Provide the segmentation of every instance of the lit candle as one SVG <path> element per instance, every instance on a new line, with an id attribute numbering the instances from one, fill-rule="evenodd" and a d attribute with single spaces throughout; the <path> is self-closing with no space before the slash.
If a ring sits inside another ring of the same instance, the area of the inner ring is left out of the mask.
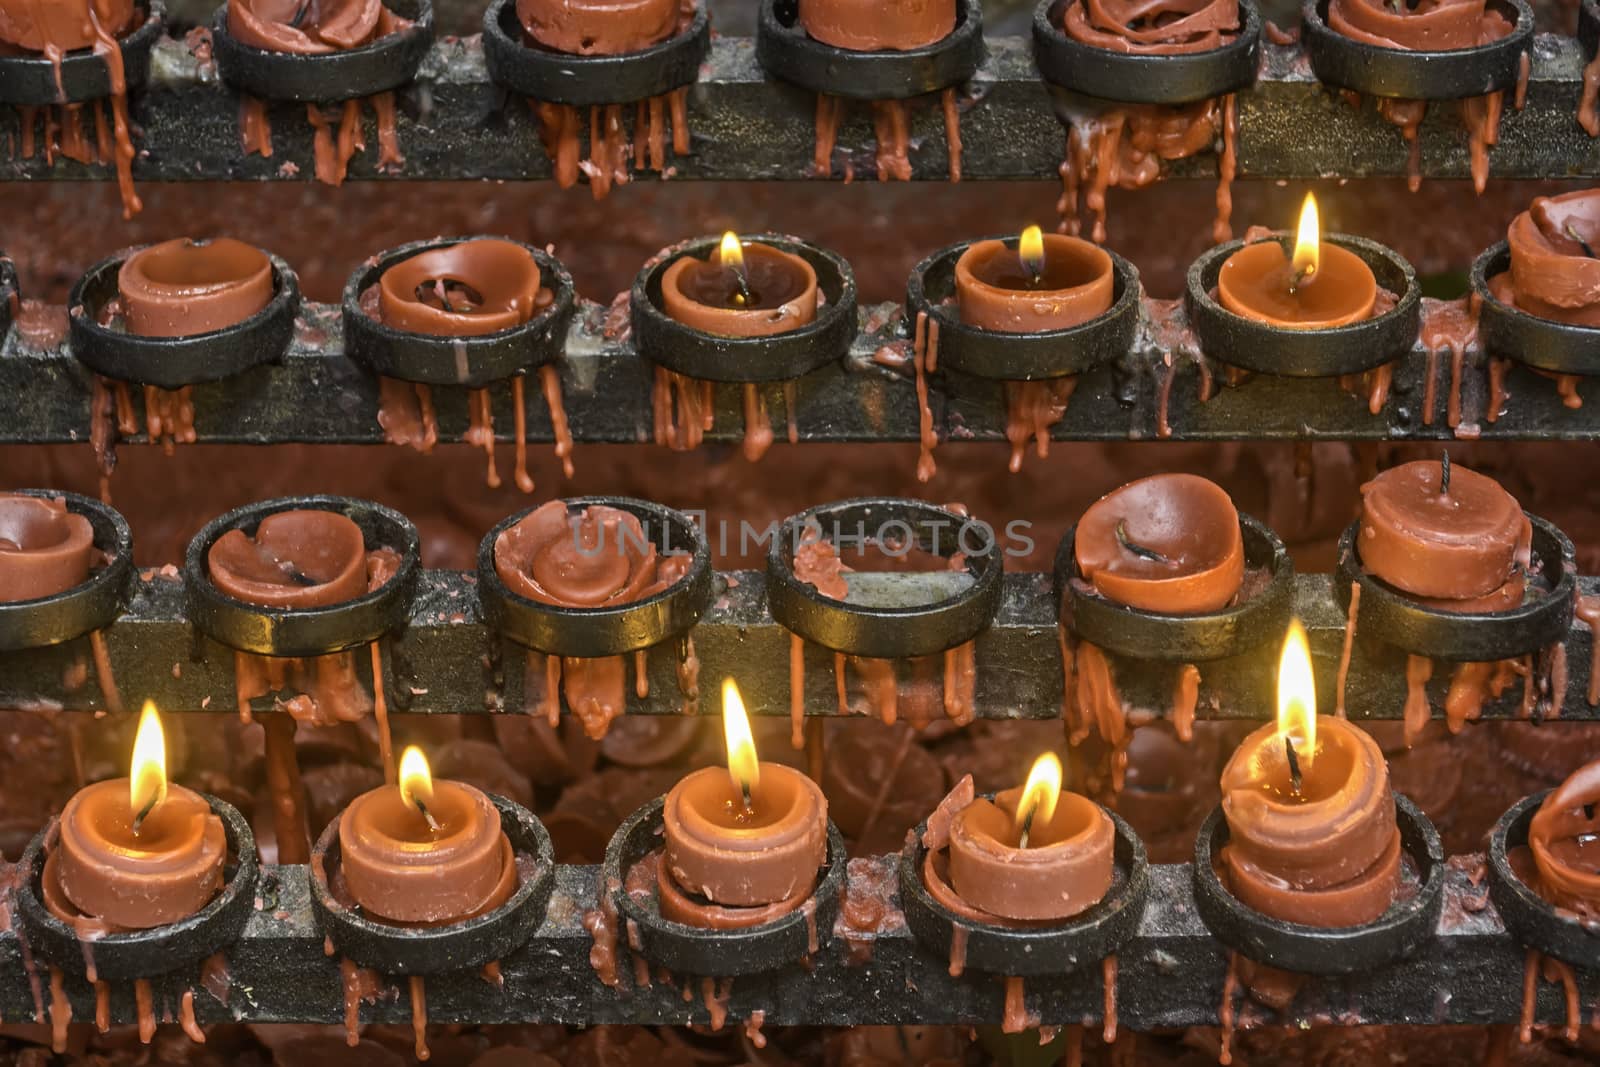
<path id="1" fill-rule="evenodd" d="M 1321 329 L 1345 325 L 1371 318 L 1378 289 L 1373 271 L 1358 255 L 1340 246 L 1322 241 L 1315 198 L 1308 194 L 1303 206 L 1292 256 L 1286 254 L 1281 243 L 1271 238 L 1243 246 L 1223 263 L 1217 280 L 1217 298 L 1226 309 L 1247 318 L 1290 329 Z"/>
<path id="2" fill-rule="evenodd" d="M 1321 927 L 1356 926 L 1373 920 L 1385 912 L 1394 899 L 1399 877 L 1400 842 L 1387 765 L 1376 742 L 1346 719 L 1317 716 L 1310 653 L 1302 626 L 1292 622 L 1279 665 L 1277 720 L 1250 734 L 1230 759 L 1221 776 L 1222 806 L 1230 836 L 1221 856 L 1230 890 L 1249 907 L 1280 920 Z"/>
<path id="3" fill-rule="evenodd" d="M 851 51 L 910 50 L 926 47 L 946 38 L 956 27 L 956 0 L 800 0 L 798 13 L 799 21 L 810 37 L 829 45 Z"/>
<path id="4" fill-rule="evenodd" d="M 1015 249 L 998 240 L 973 242 L 962 254 L 955 265 L 956 294 L 962 322 L 985 329 L 1014 333 L 1027 333 L 1063 329 L 1094 319 L 1110 308 L 1115 290 L 1112 259 L 1103 249 L 1088 241 L 1060 234 L 1044 235 L 1037 225 L 1026 228 Z"/>
<path id="5" fill-rule="evenodd" d="M 44 901 L 53 914 L 84 932 L 93 929 L 101 933 L 151 928 L 179 921 L 203 908 L 221 890 L 227 847 L 223 825 L 200 794 L 167 781 L 165 743 L 156 707 L 147 701 L 142 712 L 133 750 L 129 777 L 96 782 L 79 791 L 68 802 L 60 818 L 58 838 L 47 854 L 42 881 Z"/>
<path id="6" fill-rule="evenodd" d="M 257 247 L 227 237 L 202 241 L 180 238 L 143 248 L 125 259 L 118 273 L 118 288 L 128 332 L 143 336 L 180 337 L 210 332 L 238 324 L 262 310 L 272 299 L 274 288 L 272 264 L 268 256 Z"/>
<path id="7" fill-rule="evenodd" d="M 538 311 L 542 274 L 530 251 L 515 242 L 485 238 L 424 250 L 387 268 L 378 281 L 378 310 L 382 321 L 393 328 L 438 336 L 476 336 L 500 332 L 527 322 Z"/>
<path id="8" fill-rule="evenodd" d="M 95 555 L 93 530 L 88 518 L 67 510 L 64 500 L 0 493 L 0 603 L 19 602 L 63 593 L 86 580 Z"/>
<path id="9" fill-rule="evenodd" d="M 730 337 L 770 336 L 795 330 L 815 320 L 819 297 L 815 269 L 803 258 L 762 243 L 746 243 L 731 232 L 724 235 L 716 253 L 706 261 L 684 255 L 669 265 L 662 277 L 662 299 L 667 315 L 680 323 L 714 335 Z"/>

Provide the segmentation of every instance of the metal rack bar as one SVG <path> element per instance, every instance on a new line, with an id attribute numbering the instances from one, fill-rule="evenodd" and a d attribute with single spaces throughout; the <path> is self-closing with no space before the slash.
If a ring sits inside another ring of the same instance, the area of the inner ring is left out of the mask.
<path id="1" fill-rule="evenodd" d="M 1524 951 L 1507 935 L 1482 886 L 1473 886 L 1463 870 L 1448 871 L 1444 909 L 1435 937 L 1404 962 L 1378 973 L 1310 981 L 1289 1010 L 1276 1018 L 1242 999 L 1240 1025 L 1510 1024 L 1521 1016 Z M 620 968 L 625 988 L 613 991 L 600 983 L 589 964 L 591 941 L 580 920 L 595 905 L 599 868 L 561 866 L 548 916 L 529 944 L 502 962 L 503 986 L 495 986 L 472 972 L 427 978 L 428 1021 L 442 1023 L 686 1024 L 709 1021 L 699 980 L 680 976 L 632 989 L 626 960 Z M 727 1017 L 736 1023 L 761 1010 L 768 1025 L 917 1024 L 996 1024 L 1002 1015 L 1003 982 L 974 973 L 952 980 L 947 961 L 920 947 L 892 912 L 867 964 L 852 966 L 838 936 L 805 968 L 797 965 L 772 975 L 735 979 Z M 310 907 L 307 867 L 268 867 L 263 900 L 240 941 L 226 952 L 232 990 L 225 1005 L 189 974 L 156 981 L 156 1013 L 175 1010 L 183 991 L 192 988 L 199 1021 L 341 1023 L 343 1000 L 337 959 L 327 956 Z M 1149 904 L 1136 937 L 1119 954 L 1117 1010 L 1120 1026 L 1134 1030 L 1218 1024 L 1227 955 L 1196 916 L 1187 866 L 1156 866 Z M 1096 968 L 1073 977 L 1026 981 L 1027 1004 L 1047 1025 L 1101 1020 L 1103 999 L 1101 972 Z M 0 1010 L 9 1021 L 33 1017 L 37 1005 L 15 932 L 0 933 Z M 406 1023 L 411 1017 L 404 981 L 388 983 L 376 1001 L 360 1006 L 363 1022 Z M 1535 1006 L 1538 1022 L 1565 1022 L 1560 984 L 1540 983 Z M 66 980 L 75 1019 L 94 1018 L 94 995 L 85 982 Z M 134 1021 L 133 989 L 117 986 L 111 990 L 111 1017 L 118 1022 Z M 1589 1006 L 1600 992 L 1600 971 L 1579 973 L 1579 1003 Z M 881 876 L 886 857 L 853 863 L 851 877 Z"/>
<path id="2" fill-rule="evenodd" d="M 1141 341 L 1123 359 L 1083 375 L 1064 419 L 1050 433 L 1055 440 L 1095 441 L 1310 440 L 1600 440 L 1600 404 L 1566 409 L 1554 384 L 1517 365 L 1506 378 L 1510 398 L 1497 422 L 1487 422 L 1488 362 L 1476 347 L 1463 359 L 1460 427 L 1446 424 L 1452 362 L 1416 348 L 1399 362 L 1387 404 L 1374 416 L 1365 396 L 1342 388 L 1336 379 L 1252 378 L 1237 387 L 1224 387 L 1215 364 L 1205 370 L 1217 380 L 1210 400 L 1200 402 L 1202 368 L 1194 354 Z M 306 304 L 296 338 L 281 363 L 194 388 L 197 434 L 208 443 L 381 444 L 377 380 L 345 356 L 338 308 Z M 908 356 L 903 311 L 895 304 L 862 307 L 860 331 L 848 358 L 799 379 L 795 420 L 802 441 L 917 441 L 918 411 L 910 365 L 891 367 L 873 358 L 888 345 Z M 579 443 L 635 443 L 652 440 L 652 368 L 626 340 L 606 334 L 604 308 L 586 302 L 570 330 L 560 374 L 572 432 Z M 88 442 L 91 375 L 64 346 L 43 352 L 25 347 L 14 330 L 0 352 L 0 395 L 28 398 L 0 419 L 0 444 Z M 942 370 L 931 379 L 930 402 L 935 426 L 945 443 L 1005 441 L 1006 411 L 1002 384 Z M 716 423 L 707 440 L 735 443 L 744 434 L 740 387 L 726 384 L 716 390 Z M 441 386 L 434 390 L 442 440 L 460 440 L 469 422 L 466 390 Z M 528 439 L 539 443 L 553 440 L 551 420 L 541 392 L 527 389 Z M 508 441 L 512 425 L 509 388 L 492 389 L 497 436 Z M 775 383 L 765 389 L 768 406 L 780 426 L 788 413 L 782 391 Z M 1432 420 L 1422 411 L 1430 373 L 1434 383 Z M 1166 393 L 1168 437 L 1161 433 L 1160 407 Z"/>
<path id="3" fill-rule="evenodd" d="M 388 642 L 386 691 L 393 710 L 432 714 L 523 713 L 525 657 L 519 648 L 491 634 L 479 614 L 473 576 L 459 572 L 425 571 L 408 628 Z M 127 699 L 154 699 L 164 712 L 231 712 L 235 709 L 233 656 L 229 650 L 197 636 L 184 618 L 182 581 L 153 574 L 139 578 L 125 616 L 104 633 L 118 685 Z M 993 719 L 1051 719 L 1061 714 L 1061 671 L 1054 604 L 1049 574 L 1008 574 L 997 619 L 976 642 L 976 714 Z M 766 614 L 764 572 L 738 571 L 721 574 L 723 590 L 692 634 L 704 680 L 736 676 L 752 714 L 789 715 L 789 635 Z M 67 668 L 88 656 L 82 640 L 54 648 L 0 654 L 0 707 L 104 708 L 100 691 L 93 683 L 68 690 L 63 678 L 83 676 Z M 1272 646 L 1246 656 L 1200 665 L 1203 682 L 1197 716 L 1212 719 L 1266 719 L 1272 715 L 1278 649 Z M 1405 657 L 1393 649 L 1358 640 L 1349 673 L 1347 706 L 1353 718 L 1399 719 L 1405 700 Z M 1324 708 L 1333 707 L 1333 685 L 1343 641 L 1344 612 L 1334 597 L 1329 575 L 1300 575 L 1295 611 L 1308 627 Z M 1179 665 L 1112 657 L 1125 703 L 1163 716 L 1170 705 Z M 1600 710 L 1586 703 L 1592 641 L 1587 626 L 1575 622 L 1567 640 L 1568 670 L 1561 719 L 1600 720 Z M 630 714 L 682 714 L 673 651 L 663 646 L 649 655 L 650 697 L 628 697 Z M 819 647 L 807 648 L 806 714 L 837 715 L 831 653 Z M 1514 718 L 1520 714 L 1521 688 L 1517 686 L 1484 708 L 1485 718 Z M 1450 672 L 1440 668 L 1430 688 L 1435 714 L 1440 714 Z M 1600 578 L 1583 578 L 1581 592 L 1600 592 Z M 530 699 L 537 701 L 543 676 L 536 669 Z M 357 658 L 359 670 L 370 683 L 365 656 Z"/>
<path id="4" fill-rule="evenodd" d="M 393 174 L 377 173 L 371 152 L 353 162 L 350 178 L 544 180 L 552 173 L 529 109 L 490 83 L 478 37 L 438 41 L 413 85 L 402 91 L 399 141 L 407 163 Z M 133 97 L 132 117 L 143 132 L 133 174 L 141 181 L 311 180 L 311 135 L 301 106 L 272 107 L 275 155 L 244 157 L 239 147 L 237 98 L 183 41 L 166 38 L 156 46 L 150 85 Z M 1408 150 L 1397 129 L 1376 115 L 1370 102 L 1357 111 L 1339 100 L 1314 80 L 1301 50 L 1265 44 L 1260 83 L 1240 97 L 1238 175 L 1244 178 L 1287 179 L 1405 175 Z M 766 79 L 749 38 L 719 38 L 690 98 L 695 154 L 674 161 L 673 180 L 797 180 L 810 177 L 815 107 L 809 93 Z M 1054 178 L 1064 140 L 1047 91 L 1033 65 L 1029 40 L 995 36 L 988 41 L 989 57 L 967 90 L 962 128 L 964 177 L 986 179 Z M 1576 39 L 1543 34 L 1537 38 L 1525 109 L 1506 109 L 1491 165 L 1495 176 L 1510 178 L 1575 178 L 1600 174 L 1600 155 L 1575 121 L 1584 59 Z M 1467 178 L 1470 173 L 1467 135 L 1452 105 L 1433 106 L 1421 130 L 1423 172 L 1431 178 Z M 912 132 L 914 176 L 941 181 L 948 176 L 946 143 L 937 107 L 918 108 Z M 108 179 L 110 168 L 43 159 L 0 159 L 0 180 Z M 859 177 L 871 177 L 872 135 L 866 109 L 854 108 L 839 137 Z M 1214 176 L 1215 158 L 1209 155 L 1164 167 L 1171 176 Z M 16 142 L 18 117 L 8 109 L 0 118 L 0 138 Z"/>

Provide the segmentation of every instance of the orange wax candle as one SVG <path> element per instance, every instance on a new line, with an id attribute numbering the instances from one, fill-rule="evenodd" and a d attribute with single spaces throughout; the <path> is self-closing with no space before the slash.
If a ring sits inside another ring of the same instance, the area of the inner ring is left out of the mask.
<path id="1" fill-rule="evenodd" d="M 735 234 L 725 234 L 718 251 L 705 261 L 686 255 L 669 264 L 662 277 L 662 300 L 667 316 L 689 327 L 723 337 L 762 337 L 788 332 L 814 322 L 820 298 L 815 270 L 804 258 L 761 243 L 743 243 Z"/>
<path id="2" fill-rule="evenodd" d="M 1071 236 L 1041 233 L 1037 226 L 1027 229 L 1015 249 L 998 240 L 975 242 L 962 253 L 955 266 L 956 293 L 962 321 L 980 328 L 1009 333 L 1029 333 L 1069 328 L 1095 318 L 1111 308 L 1114 290 L 1114 273 L 1110 255 L 1093 243 Z"/>
<path id="3" fill-rule="evenodd" d="M 1328 329 L 1372 318 L 1378 287 L 1372 270 L 1360 257 L 1346 249 L 1320 240 L 1314 199 L 1308 195 L 1302 213 L 1295 249 L 1292 257 L 1277 240 L 1265 240 L 1244 246 L 1225 261 L 1218 276 L 1217 293 L 1221 305 L 1240 316 L 1290 329 Z"/>

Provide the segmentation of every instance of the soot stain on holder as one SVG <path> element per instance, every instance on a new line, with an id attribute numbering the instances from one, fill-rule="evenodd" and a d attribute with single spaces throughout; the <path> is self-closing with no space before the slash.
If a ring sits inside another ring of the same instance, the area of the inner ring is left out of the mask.
<path id="1" fill-rule="evenodd" d="M 69 512 L 86 517 L 94 531 L 94 547 L 104 559 L 83 583 L 54 596 L 0 604 L 0 653 L 60 644 L 112 625 L 120 616 L 133 570 L 133 538 L 126 518 L 109 506 L 86 496 L 57 490 L 17 489 L 7 493 L 64 502 Z"/>
<path id="2" fill-rule="evenodd" d="M 1330 977 L 1378 971 L 1400 960 L 1433 934 L 1442 910 L 1446 866 L 1441 841 L 1428 818 L 1404 796 L 1396 794 L 1395 801 L 1402 853 L 1415 867 L 1417 882 L 1412 892 L 1402 894 L 1378 920 L 1357 927 L 1326 928 L 1282 921 L 1265 915 L 1245 905 L 1225 887 L 1215 868 L 1216 858 L 1230 836 L 1221 807 L 1215 808 L 1198 831 L 1192 869 L 1192 881 L 1196 907 L 1207 928 L 1221 942 L 1248 959 L 1293 973 Z"/>
<path id="3" fill-rule="evenodd" d="M 1518 942 L 1530 949 L 1577 967 L 1593 969 L 1600 958 L 1600 929 L 1556 908 L 1523 880 L 1512 866 L 1509 855 L 1512 849 L 1527 845 L 1530 823 L 1548 794 L 1547 790 L 1523 798 L 1502 815 L 1491 832 L 1488 850 L 1488 867 L 1490 896 L 1496 910 Z"/>
<path id="4" fill-rule="evenodd" d="M 1478 335 L 1484 351 L 1494 358 L 1511 359 L 1556 375 L 1600 375 L 1600 328 L 1577 325 L 1539 317 L 1500 301 L 1489 288 L 1488 279 L 1510 269 L 1509 245 L 1502 240 L 1481 254 L 1473 264 L 1470 279 L 1472 292 L 1479 302 Z"/>
<path id="5" fill-rule="evenodd" d="M 1534 30 L 1533 13 L 1526 0 L 1489 0 L 1491 6 L 1512 18 L 1513 30 L 1503 38 L 1474 48 L 1434 51 L 1388 48 L 1352 39 L 1332 28 L 1327 21 L 1328 0 L 1304 0 L 1302 7 L 1302 38 L 1314 75 L 1326 85 L 1383 98 L 1429 101 L 1463 99 L 1515 88 L 1521 76 L 1522 56 L 1531 50 Z"/>

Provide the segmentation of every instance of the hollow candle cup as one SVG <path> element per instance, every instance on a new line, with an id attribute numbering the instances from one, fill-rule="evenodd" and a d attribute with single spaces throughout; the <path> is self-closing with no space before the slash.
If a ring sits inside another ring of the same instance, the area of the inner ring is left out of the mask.
<path id="1" fill-rule="evenodd" d="M 88 519 L 67 509 L 64 501 L 13 494 L 0 494 L 0 603 L 20 602 L 64 593 L 87 579 L 94 553 L 93 529 Z"/>
<path id="2" fill-rule="evenodd" d="M 707 261 L 684 255 L 670 264 L 662 276 L 662 300 L 666 314 L 677 322 L 713 335 L 728 337 L 764 337 L 789 332 L 815 321 L 819 296 L 815 270 L 804 258 L 758 242 L 741 244 L 748 301 L 740 287 L 740 275 L 735 265 L 724 263 L 720 252 L 715 250 Z"/>
<path id="3" fill-rule="evenodd" d="M 1030 270 L 1017 250 L 998 240 L 980 241 L 969 246 L 958 259 L 954 269 L 957 299 L 962 322 L 984 329 L 1010 333 L 1029 333 L 1065 329 L 1093 319 L 1110 309 L 1114 292 L 1114 272 L 1111 258 L 1103 249 L 1083 239 L 1050 233 L 1043 236 L 1043 255 L 1036 272 Z"/>
<path id="4" fill-rule="evenodd" d="M 527 249 L 516 243 L 495 239 L 477 239 L 422 251 L 387 268 L 378 280 L 378 307 L 381 320 L 391 328 L 436 336 L 480 336 L 508 330 L 531 320 L 537 308 L 542 272 Z"/>
<path id="5" fill-rule="evenodd" d="M 118 271 L 118 290 L 129 333 L 145 336 L 182 337 L 207 333 L 233 326 L 260 312 L 272 299 L 274 288 L 272 263 L 263 250 L 229 237 L 199 242 L 181 237 L 147 247 L 129 255 Z"/>
<path id="6" fill-rule="evenodd" d="M 998 793 L 993 802 L 979 797 L 958 814 L 951 825 L 949 847 L 949 883 L 964 902 L 987 913 L 1015 920 L 1062 920 L 1077 915 L 1103 899 L 1112 882 L 1115 828 L 1100 806 L 1077 794 L 1061 791 L 1052 818 L 1032 822 L 1027 847 L 1020 847 L 1015 815 L 1024 790 L 1020 787 Z"/>
<path id="7" fill-rule="evenodd" d="M 229 530 L 213 544 L 207 555 L 208 572 L 215 585 L 227 595 L 254 605 L 298 609 L 338 604 L 365 594 L 368 590 L 367 555 L 361 530 L 349 517 L 332 511 L 295 510 L 275 513 L 262 519 L 253 538 L 240 530 Z"/>

